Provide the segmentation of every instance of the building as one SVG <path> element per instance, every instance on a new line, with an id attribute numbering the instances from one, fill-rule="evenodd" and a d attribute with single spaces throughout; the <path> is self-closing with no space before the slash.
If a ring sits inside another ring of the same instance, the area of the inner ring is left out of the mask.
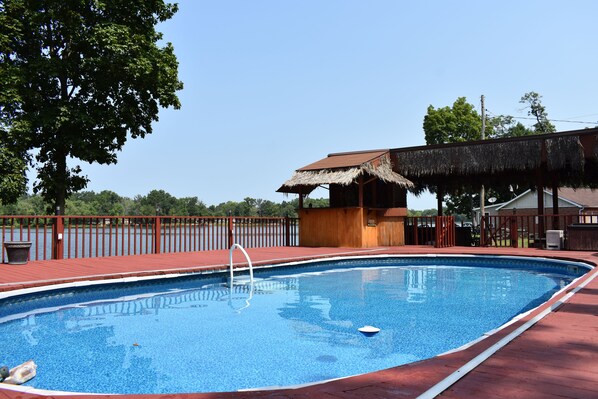
<path id="1" fill-rule="evenodd" d="M 558 188 L 558 213 L 561 215 L 581 215 L 580 222 L 585 223 L 598 223 L 598 190 L 583 188 L 574 189 L 572 188 Z M 509 201 L 503 203 L 488 205 L 485 206 L 485 215 L 490 216 L 527 215 L 533 215 L 537 213 L 537 203 L 538 205 L 537 191 L 528 190 Z M 544 190 L 544 204 L 550 204 L 550 206 L 546 206 L 544 210 L 544 215 L 549 215 L 553 214 L 553 195 L 551 190 Z M 476 220 L 480 220 L 480 208 L 474 208 Z"/>

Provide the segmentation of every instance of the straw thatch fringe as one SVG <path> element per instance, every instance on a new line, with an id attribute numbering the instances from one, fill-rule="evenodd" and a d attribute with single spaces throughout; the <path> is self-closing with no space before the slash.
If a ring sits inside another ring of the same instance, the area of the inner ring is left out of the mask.
<path id="1" fill-rule="evenodd" d="M 374 161 L 365 163 L 357 167 L 341 169 L 326 169 L 310 171 L 299 171 L 294 173 L 292 177 L 283 184 L 283 187 L 310 186 L 316 186 L 330 184 L 337 184 L 345 186 L 355 183 L 357 178 L 362 174 L 367 173 L 378 178 L 384 182 L 397 184 L 402 187 L 408 188 L 413 186 L 412 182 L 393 171 L 389 157 L 381 157 Z"/>
<path id="2" fill-rule="evenodd" d="M 584 150 L 578 136 L 570 136 L 568 137 L 559 137 L 546 139 L 547 161 L 547 168 L 551 171 L 566 168 L 566 167 L 576 171 L 581 171 L 584 167 Z"/>
<path id="3" fill-rule="evenodd" d="M 506 170 L 525 170 L 539 166 L 542 144 L 540 140 L 527 141 L 524 145 L 514 145 L 508 142 L 481 144 L 443 148 L 424 149 L 415 151 L 395 152 L 396 170 L 401 174 L 412 178 L 439 175 L 461 174 L 465 175 L 500 172 Z"/>
<path id="4" fill-rule="evenodd" d="M 288 187 L 301 186 L 315 186 L 329 184 L 349 185 L 358 177 L 361 172 L 360 168 L 349 168 L 351 169 L 335 170 L 326 169 L 314 171 L 303 171 L 295 172 L 292 177 L 282 185 Z"/>
<path id="5" fill-rule="evenodd" d="M 444 149 L 430 149 L 428 150 L 422 150 L 411 152 L 407 152 L 397 153 L 396 156 L 395 168 L 400 174 L 414 176 L 416 177 L 428 175 L 433 175 L 450 172 L 450 152 Z"/>
<path id="6" fill-rule="evenodd" d="M 373 176 L 374 176 L 387 183 L 393 183 L 405 188 L 413 187 L 413 183 L 409 180 L 394 171 L 392 166 L 391 161 L 389 156 L 383 156 L 378 159 L 378 164 L 374 163 L 377 161 L 368 162 L 361 165 L 362 171 L 366 172 Z"/>

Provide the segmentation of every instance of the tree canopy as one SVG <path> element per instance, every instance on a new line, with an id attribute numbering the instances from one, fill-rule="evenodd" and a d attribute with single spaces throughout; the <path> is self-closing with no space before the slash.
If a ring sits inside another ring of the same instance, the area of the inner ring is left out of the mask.
<path id="1" fill-rule="evenodd" d="M 431 105 L 428 107 L 426 116 L 424 118 L 423 127 L 425 135 L 426 144 L 440 144 L 476 140 L 481 138 L 482 121 L 480 116 L 473 105 L 467 102 L 466 97 L 460 97 L 453 103 L 452 107 L 445 107 L 436 109 Z"/>
<path id="2" fill-rule="evenodd" d="M 18 151 L 14 146 L 8 132 L 0 127 L 0 204 L 13 203 L 26 191 L 26 185 L 27 181 L 26 176 L 26 155 Z"/>
<path id="3" fill-rule="evenodd" d="M 172 44 L 159 45 L 163 35 L 155 30 L 156 25 L 173 17 L 178 7 L 160 0 L 142 0 L 133 2 L 124 0 L 99 1 L 89 0 L 47 0 L 42 2 L 22 0 L 3 0 L 0 4 L 0 77 L 2 84 L 0 99 L 0 128 L 18 141 L 18 147 L 34 152 L 38 176 L 33 191 L 41 193 L 46 201 L 63 209 L 69 195 L 86 187 L 88 180 L 78 165 L 70 165 L 78 160 L 90 163 L 109 164 L 117 162 L 117 151 L 121 150 L 128 137 L 137 138 L 152 133 L 152 122 L 157 121 L 159 107 L 181 107 L 176 92 L 183 87 L 178 78 L 178 64 Z"/>
<path id="4" fill-rule="evenodd" d="M 542 96 L 537 93 L 532 91 L 524 94 L 519 101 L 520 104 L 526 104 L 527 115 L 534 118 L 537 122 L 531 127 L 527 127 L 523 124 L 515 120 L 515 117 L 507 115 L 500 115 L 496 117 L 489 118 L 488 123 L 493 127 L 496 137 L 519 137 L 533 134 L 546 133 L 552 133 L 556 132 L 556 127 L 550 121 L 544 105 L 542 105 L 541 100 Z"/>
<path id="5" fill-rule="evenodd" d="M 534 129 L 534 133 L 552 133 L 556 132 L 556 127 L 549 121 L 547 113 L 545 107 L 542 105 L 541 100 L 542 96 L 535 92 L 528 92 L 522 96 L 519 102 L 527 105 L 528 111 L 528 115 L 532 116 L 536 119 L 536 123 L 533 125 Z"/>

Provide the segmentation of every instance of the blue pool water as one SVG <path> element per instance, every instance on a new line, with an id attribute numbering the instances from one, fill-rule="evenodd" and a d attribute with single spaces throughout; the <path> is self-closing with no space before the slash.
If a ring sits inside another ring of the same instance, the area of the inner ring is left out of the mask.
<path id="1" fill-rule="evenodd" d="M 255 272 L 256 284 L 227 288 L 224 275 L 180 278 L 130 284 L 110 284 L 95 288 L 60 290 L 0 301 L 1 364 L 14 366 L 32 358 L 38 365 L 37 376 L 27 384 L 35 388 L 81 392 L 116 393 L 162 393 L 228 391 L 248 388 L 295 385 L 364 373 L 429 358 L 463 345 L 500 326 L 515 316 L 540 304 L 586 270 L 578 265 L 526 259 L 477 257 L 403 257 L 329 261 L 299 267 L 271 268 Z M 356 330 L 363 325 L 374 325 L 382 330 L 369 338 Z"/>

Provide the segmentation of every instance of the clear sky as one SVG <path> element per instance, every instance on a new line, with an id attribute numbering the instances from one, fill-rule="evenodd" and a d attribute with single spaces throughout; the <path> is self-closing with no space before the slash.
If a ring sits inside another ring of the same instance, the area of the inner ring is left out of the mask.
<path id="1" fill-rule="evenodd" d="M 508 0 L 494 1 L 292 0 L 179 0 L 180 11 L 169 21 L 159 26 L 165 40 L 173 43 L 180 64 L 178 73 L 186 88 L 178 94 L 182 102 L 181 110 L 162 110 L 153 133 L 144 139 L 128 140 L 114 165 L 81 165 L 91 181 L 86 190 L 111 190 L 124 196 L 144 195 L 154 189 L 162 189 L 177 197 L 196 196 L 208 205 L 250 197 L 281 201 L 287 199 L 275 190 L 299 168 L 336 152 L 424 145 L 423 119 L 428 106 L 447 107 L 462 95 L 479 110 L 480 95 L 485 95 L 487 111 L 493 115 L 527 116 L 518 99 L 529 90 L 540 93 L 550 119 L 598 122 L 597 76 L 598 1 Z M 424 209 L 436 207 L 434 196 L 409 197 L 409 209 Z M 594 125 L 554 122 L 559 131 L 578 129 Z"/>

